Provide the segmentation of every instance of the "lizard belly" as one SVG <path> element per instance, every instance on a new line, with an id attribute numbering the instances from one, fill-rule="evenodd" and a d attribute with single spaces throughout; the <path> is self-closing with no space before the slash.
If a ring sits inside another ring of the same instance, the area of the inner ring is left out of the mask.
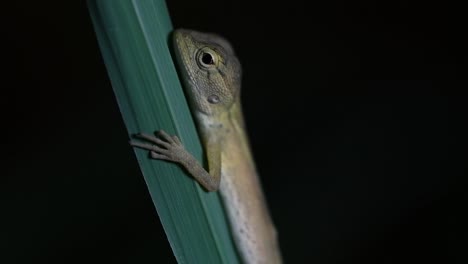
<path id="1" fill-rule="evenodd" d="M 266 263 L 270 264 L 281 263 L 281 259 L 276 236 L 276 231 L 270 217 L 253 161 L 250 157 L 250 153 L 246 154 L 243 150 L 243 146 L 239 146 L 239 141 L 234 141 L 238 144 L 229 144 L 222 156 L 222 175 L 220 185 L 220 193 L 229 219 L 234 240 L 244 263 Z"/>

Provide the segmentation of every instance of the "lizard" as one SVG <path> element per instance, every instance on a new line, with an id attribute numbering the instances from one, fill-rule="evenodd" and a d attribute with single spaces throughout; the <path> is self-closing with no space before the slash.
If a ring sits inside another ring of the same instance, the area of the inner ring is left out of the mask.
<path id="1" fill-rule="evenodd" d="M 243 262 L 247 264 L 261 263 L 276 264 L 282 261 L 276 230 L 268 210 L 266 202 L 251 151 L 242 111 L 240 96 L 242 70 L 241 65 L 230 43 L 224 38 L 216 34 L 208 33 L 185 29 L 176 29 L 171 36 L 176 60 L 189 104 L 207 159 L 208 171 L 185 149 L 181 141 L 177 136 L 168 134 L 163 130 L 156 131 L 155 135 L 142 133 L 134 135 L 138 140 L 130 140 L 130 146 L 148 150 L 151 158 L 177 163 L 183 167 L 205 190 L 211 192 L 219 190 L 228 218 L 235 244 Z"/>

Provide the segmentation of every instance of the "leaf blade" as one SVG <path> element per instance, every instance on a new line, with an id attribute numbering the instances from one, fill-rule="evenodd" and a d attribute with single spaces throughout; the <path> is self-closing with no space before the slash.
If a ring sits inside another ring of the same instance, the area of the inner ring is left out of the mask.
<path id="1" fill-rule="evenodd" d="M 164 0 L 125 1 L 105 0 L 93 1 L 89 0 L 88 4 L 92 20 L 116 98 L 129 135 L 139 132 L 152 132 L 161 128 L 169 133 L 178 135 L 186 147 L 197 159 L 202 160 L 202 149 L 197 136 L 195 126 L 191 116 L 169 51 L 168 40 L 172 27 Z M 167 162 L 150 160 L 144 150 L 134 150 L 150 193 L 177 261 L 181 263 L 239 263 L 228 227 L 219 196 L 215 193 L 205 193 L 197 183 L 182 171 L 180 167 Z"/>

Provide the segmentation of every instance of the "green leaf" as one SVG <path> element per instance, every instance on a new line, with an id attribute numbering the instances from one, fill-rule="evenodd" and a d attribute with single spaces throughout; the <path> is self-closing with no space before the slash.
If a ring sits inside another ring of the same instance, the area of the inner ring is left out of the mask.
<path id="1" fill-rule="evenodd" d="M 203 153 L 190 112 L 181 87 L 168 47 L 170 34 L 172 27 L 165 2 L 161 0 L 89 0 L 88 5 L 98 41 L 117 101 L 129 135 L 141 132 L 151 133 L 160 129 L 179 136 L 187 149 L 198 159 L 202 160 Z M 138 162 L 152 198 L 175 256 L 179 263 L 238 263 L 239 261 L 229 230 L 218 193 L 207 193 L 188 175 L 177 165 L 166 162 L 149 159 L 147 151 L 135 149 Z M 157 249 L 155 249 L 155 258 L 157 258 Z"/>

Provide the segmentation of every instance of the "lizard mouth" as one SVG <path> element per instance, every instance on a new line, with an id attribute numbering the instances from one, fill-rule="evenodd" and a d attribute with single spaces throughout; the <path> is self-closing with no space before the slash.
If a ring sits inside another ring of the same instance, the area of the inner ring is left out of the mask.
<path id="1" fill-rule="evenodd" d="M 195 52 L 195 43 L 192 35 L 194 31 L 190 31 L 185 29 L 178 29 L 173 32 L 173 38 L 172 38 L 177 68 L 178 73 L 183 86 L 184 90 L 192 111 L 201 112 L 208 114 L 204 107 L 200 103 L 201 101 L 200 96 L 201 90 L 195 81 L 197 72 L 195 68 L 193 68 L 194 64 Z"/>
<path id="2" fill-rule="evenodd" d="M 173 36 L 173 47 L 174 47 L 176 63 L 180 66 L 182 66 L 178 68 L 183 68 L 185 73 L 186 74 L 188 70 L 186 65 L 188 64 L 188 60 L 187 56 L 190 56 L 188 48 L 186 42 L 187 35 L 183 29 L 178 29 L 174 31 Z"/>
<path id="3" fill-rule="evenodd" d="M 188 30 L 182 29 L 178 29 L 173 32 L 173 44 L 175 56 L 175 62 L 180 67 L 177 67 L 178 71 L 182 78 L 184 85 L 194 86 L 195 85 L 192 81 L 192 72 L 190 68 L 191 62 L 193 60 L 193 56 L 188 45 L 188 44 L 193 42 L 190 35 Z"/>

